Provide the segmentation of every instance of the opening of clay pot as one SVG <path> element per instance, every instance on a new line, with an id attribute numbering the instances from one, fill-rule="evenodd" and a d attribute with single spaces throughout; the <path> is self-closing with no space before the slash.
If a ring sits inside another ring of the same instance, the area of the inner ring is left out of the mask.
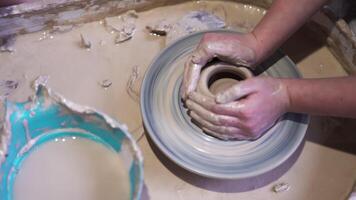
<path id="1" fill-rule="evenodd" d="M 212 97 L 221 92 L 227 89 L 242 80 L 244 80 L 253 76 L 252 72 L 247 68 L 224 64 L 216 64 L 207 67 L 203 70 L 198 84 L 198 92 L 206 95 Z"/>
<path id="2" fill-rule="evenodd" d="M 215 95 L 220 92 L 225 90 L 232 86 L 238 82 L 247 78 L 249 76 L 242 71 L 238 70 L 226 69 L 227 70 L 218 71 L 218 72 L 211 75 L 208 80 L 208 88 L 210 92 L 214 95 Z"/>

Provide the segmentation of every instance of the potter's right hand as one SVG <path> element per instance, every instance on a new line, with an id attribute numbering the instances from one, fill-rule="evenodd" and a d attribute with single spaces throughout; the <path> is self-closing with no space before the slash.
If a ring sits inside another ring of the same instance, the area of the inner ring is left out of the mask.
<path id="1" fill-rule="evenodd" d="M 267 77 L 256 77 L 239 82 L 226 90 L 216 95 L 215 100 L 204 96 L 196 92 L 192 92 L 186 102 L 187 106 L 190 111 L 190 115 L 195 121 L 199 123 L 205 132 L 212 133 L 221 138 L 232 138 L 244 140 L 253 140 L 259 138 L 264 133 L 285 113 L 290 109 L 290 98 L 288 88 L 284 80 Z"/>
<path id="2" fill-rule="evenodd" d="M 233 64 L 238 65 L 242 65 L 248 67 L 253 67 L 257 62 L 257 41 L 253 34 L 220 33 L 208 33 L 203 36 L 198 46 L 186 63 L 184 71 L 183 83 L 181 93 L 183 100 L 187 99 L 188 95 L 196 89 L 202 67 L 214 58 L 217 58 L 222 61 Z"/>

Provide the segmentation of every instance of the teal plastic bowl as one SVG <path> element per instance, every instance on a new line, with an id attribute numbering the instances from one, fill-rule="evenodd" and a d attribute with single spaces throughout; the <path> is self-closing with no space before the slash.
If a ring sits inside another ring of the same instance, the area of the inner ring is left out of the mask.
<path id="1" fill-rule="evenodd" d="M 126 127 L 104 114 L 90 108 L 77 105 L 69 101 L 57 94 L 53 92 L 43 84 L 37 84 L 36 89 L 36 94 L 31 100 L 21 103 L 16 103 L 8 101 L 5 103 L 6 111 L 6 117 L 2 128 L 0 152 L 0 178 L 1 182 L 0 193 L 0 199 L 5 200 L 13 200 L 13 189 L 17 174 L 20 169 L 23 162 L 35 149 L 46 143 L 62 137 L 71 137 L 84 138 L 102 144 L 109 149 L 117 152 L 123 160 L 129 174 L 130 180 L 130 199 L 135 200 L 140 198 L 143 185 L 143 161 L 141 153 L 136 143 L 132 137 L 128 132 Z"/>

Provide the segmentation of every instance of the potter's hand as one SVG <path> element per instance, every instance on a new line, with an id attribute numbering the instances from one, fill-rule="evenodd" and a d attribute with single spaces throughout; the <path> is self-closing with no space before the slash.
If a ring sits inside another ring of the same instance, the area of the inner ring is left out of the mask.
<path id="1" fill-rule="evenodd" d="M 203 36 L 197 48 L 192 54 L 192 55 L 188 60 L 185 65 L 184 73 L 183 82 L 181 93 L 183 99 L 186 100 L 190 92 L 195 90 L 200 76 L 201 68 L 205 65 L 215 57 L 223 61 L 233 64 L 238 65 L 242 65 L 247 67 L 251 67 L 255 65 L 257 61 L 256 51 L 257 49 L 257 41 L 253 34 L 212 33 L 208 33 Z"/>
<path id="2" fill-rule="evenodd" d="M 265 77 L 258 77 L 245 80 L 240 82 L 223 92 L 217 95 L 215 100 L 201 95 L 201 94 L 194 92 L 191 93 L 186 103 L 191 112 L 190 113 L 191 117 L 201 125 L 205 131 L 212 133 L 216 133 L 223 138 L 226 135 L 232 136 L 237 139 L 257 139 L 268 129 L 275 123 L 278 118 L 286 112 L 289 105 L 289 98 L 287 89 L 280 79 L 276 79 Z"/>

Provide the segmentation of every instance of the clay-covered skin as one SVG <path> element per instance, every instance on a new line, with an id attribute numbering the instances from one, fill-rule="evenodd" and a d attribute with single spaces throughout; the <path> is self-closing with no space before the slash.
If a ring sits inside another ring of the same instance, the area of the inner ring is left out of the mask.
<path id="1" fill-rule="evenodd" d="M 256 63 L 261 61 L 270 55 L 293 33 L 327 1 L 325 0 L 316 0 L 311 2 L 306 0 L 298 1 L 289 1 L 277 0 L 272 5 L 267 14 L 251 32 L 242 36 L 238 34 L 230 35 L 219 34 L 211 35 L 207 35 L 203 38 L 195 51 L 187 62 L 184 73 L 182 97 L 185 101 L 195 91 L 201 68 L 209 61 L 216 57 L 227 62 L 240 64 L 246 66 L 252 66 Z M 281 115 L 287 111 L 290 99 L 289 98 L 287 88 L 280 80 L 269 78 L 257 78 L 241 82 L 232 87 L 221 94 L 217 95 L 216 99 L 207 106 L 207 100 L 202 98 L 191 99 L 190 108 L 193 107 L 191 116 L 195 119 L 207 129 L 213 129 L 213 131 L 223 133 L 229 135 L 236 135 L 242 139 L 255 139 L 261 136 L 263 132 L 272 126 Z M 216 103 L 222 104 L 225 108 L 230 106 L 230 104 L 234 104 L 232 116 L 220 116 L 232 111 L 221 109 L 215 110 L 211 108 Z M 296 107 L 305 107 L 310 109 L 298 110 L 298 112 L 306 113 L 310 113 L 314 111 L 310 106 L 303 106 L 297 105 Z M 203 113 L 199 112 L 197 108 L 205 108 L 212 112 Z M 307 104 L 315 106 L 320 102 L 307 101 Z M 325 103 L 324 110 L 318 113 L 329 113 Z M 342 106 L 333 112 L 338 113 L 344 109 Z M 339 116 L 350 116 L 349 112 L 344 112 Z M 294 102 L 306 103 L 300 99 L 295 99 Z M 347 101 L 351 101 L 354 97 L 350 97 Z M 331 99 L 337 102 L 336 98 Z M 326 94 L 321 96 L 326 98 Z"/>
<path id="2" fill-rule="evenodd" d="M 256 53 L 257 44 L 256 39 L 252 34 L 242 34 L 220 33 L 209 33 L 204 35 L 198 46 L 191 56 L 187 61 L 185 65 L 182 89 L 182 93 L 181 94 L 183 99 L 186 100 L 189 93 L 195 91 L 197 86 L 202 68 L 210 61 L 214 58 L 218 58 L 223 61 L 236 65 L 240 65 L 248 67 L 254 66 L 257 62 Z"/>
<path id="3" fill-rule="evenodd" d="M 207 99 L 207 101 L 214 102 L 217 94 L 223 92 L 239 82 L 239 80 L 242 80 L 253 77 L 252 72 L 246 68 L 222 63 L 218 63 L 207 67 L 202 71 L 197 87 L 197 91 L 198 95 L 200 95 L 202 99 Z M 248 139 L 240 134 L 226 134 L 225 132 L 218 130 L 221 128 L 217 127 L 207 128 L 210 122 L 214 124 L 217 124 L 221 117 L 199 106 L 195 103 L 188 99 L 187 102 L 187 106 L 190 110 L 189 114 L 202 129 L 207 133 L 213 136 L 223 140 Z M 206 115 L 206 120 L 198 116 L 199 114 Z"/>
<path id="4" fill-rule="evenodd" d="M 223 92 L 218 94 L 214 100 L 197 92 L 191 92 L 186 103 L 189 109 L 191 117 L 201 125 L 203 130 L 209 133 L 214 133 L 214 136 L 224 139 L 253 140 L 258 138 L 272 126 L 278 119 L 282 115 L 286 112 L 289 106 L 289 100 L 287 90 L 280 80 L 267 77 L 258 77 L 241 81 Z"/>

